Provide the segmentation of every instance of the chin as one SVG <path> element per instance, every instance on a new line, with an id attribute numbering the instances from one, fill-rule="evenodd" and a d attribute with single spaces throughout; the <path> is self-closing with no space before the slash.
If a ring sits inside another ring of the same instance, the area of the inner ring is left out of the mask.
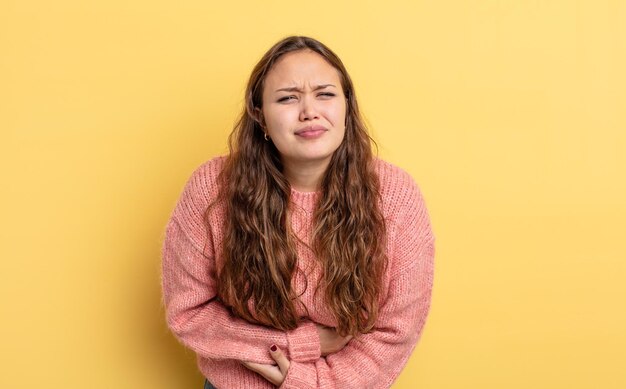
<path id="1" fill-rule="evenodd" d="M 302 162 L 312 162 L 317 161 L 322 162 L 328 160 L 332 157 L 333 153 L 329 153 L 325 152 L 327 153 L 314 153 L 304 155 L 294 156 L 293 158 L 294 160 L 298 160 Z"/>

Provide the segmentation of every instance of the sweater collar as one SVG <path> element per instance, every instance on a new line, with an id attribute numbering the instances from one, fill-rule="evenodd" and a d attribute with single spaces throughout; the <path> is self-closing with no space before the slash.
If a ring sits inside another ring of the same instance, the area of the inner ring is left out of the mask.
<path id="1" fill-rule="evenodd" d="M 308 192 L 302 192 L 291 188 L 291 192 L 290 201 L 294 204 L 309 212 L 313 212 L 321 195 L 322 191 Z"/>

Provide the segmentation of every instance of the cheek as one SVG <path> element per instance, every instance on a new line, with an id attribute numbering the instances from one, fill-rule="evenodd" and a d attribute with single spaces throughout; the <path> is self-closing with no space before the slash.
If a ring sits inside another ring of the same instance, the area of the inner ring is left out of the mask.
<path id="1" fill-rule="evenodd" d="M 285 109 L 279 109 L 277 110 L 270 110 L 265 113 L 265 119 L 268 131 L 273 132 L 282 132 L 283 130 L 288 129 L 293 124 L 294 120 L 294 112 L 290 112 L 293 110 Z"/>
<path id="2" fill-rule="evenodd" d="M 338 104 L 327 107 L 327 114 L 329 119 L 333 124 L 335 126 L 340 126 L 344 124 L 346 113 L 346 109 L 345 104 L 341 105 L 342 104 Z"/>
<path id="3" fill-rule="evenodd" d="M 280 125 L 283 121 L 279 113 L 272 110 L 267 110 L 269 111 L 264 111 L 264 118 L 267 132 L 274 133 L 280 129 Z"/>

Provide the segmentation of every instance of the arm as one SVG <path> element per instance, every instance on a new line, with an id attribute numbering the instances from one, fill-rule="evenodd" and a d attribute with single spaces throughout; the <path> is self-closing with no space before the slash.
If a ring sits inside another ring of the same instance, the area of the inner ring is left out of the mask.
<path id="1" fill-rule="evenodd" d="M 274 363 L 267 350 L 273 343 L 284 350 L 291 360 L 302 362 L 315 361 L 320 357 L 320 349 L 319 338 L 315 324 L 308 321 L 292 331 L 286 332 L 258 325 L 251 324 L 231 314 L 216 297 L 216 269 L 213 246 L 202 221 L 205 203 L 202 199 L 206 190 L 201 184 L 205 181 L 202 170 L 198 169 L 187 184 L 167 226 L 162 252 L 162 288 L 168 326 L 181 343 L 203 357 L 214 359 L 232 359 L 265 363 Z"/>
<path id="2" fill-rule="evenodd" d="M 354 338 L 340 351 L 313 363 L 291 362 L 287 375 L 280 388 L 388 388 L 398 376 L 406 363 L 419 338 L 429 311 L 433 277 L 434 241 L 426 208 L 418 188 L 413 184 L 406 205 L 399 210 L 400 219 L 388 227 L 393 249 L 389 256 L 392 273 L 388 292 L 380 310 L 379 317 L 374 331 Z"/>

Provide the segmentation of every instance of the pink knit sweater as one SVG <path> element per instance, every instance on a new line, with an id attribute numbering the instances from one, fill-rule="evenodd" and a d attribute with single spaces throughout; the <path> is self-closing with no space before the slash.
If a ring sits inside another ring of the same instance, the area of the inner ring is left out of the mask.
<path id="1" fill-rule="evenodd" d="M 321 358 L 319 338 L 315 323 L 333 327 L 337 325 L 319 293 L 313 294 L 321 271 L 312 252 L 306 245 L 298 242 L 298 270 L 293 281 L 295 290 L 307 289 L 300 297 L 308 312 L 298 312 L 305 318 L 296 329 L 288 332 L 249 323 L 233 315 L 216 298 L 216 270 L 221 266 L 224 211 L 222 205 L 214 208 L 207 228 L 201 216 L 217 193 L 217 177 L 223 165 L 224 157 L 218 157 L 204 163 L 191 175 L 167 225 L 162 255 L 162 286 L 168 326 L 182 343 L 197 354 L 199 368 L 214 386 L 220 389 L 235 389 L 274 388 L 271 383 L 243 366 L 240 361 L 273 363 L 268 350 L 273 343 L 281 348 L 290 360 L 290 367 L 281 388 L 389 388 L 404 367 L 420 336 L 429 310 L 433 277 L 434 239 L 424 201 L 418 188 L 410 176 L 398 167 L 376 159 L 382 194 L 381 206 L 386 221 L 389 264 L 384 280 L 379 317 L 373 332 L 355 337 L 339 352 Z M 311 232 L 313 211 L 321 193 L 292 191 L 291 200 L 295 206 L 291 219 L 293 232 L 306 243 Z"/>

